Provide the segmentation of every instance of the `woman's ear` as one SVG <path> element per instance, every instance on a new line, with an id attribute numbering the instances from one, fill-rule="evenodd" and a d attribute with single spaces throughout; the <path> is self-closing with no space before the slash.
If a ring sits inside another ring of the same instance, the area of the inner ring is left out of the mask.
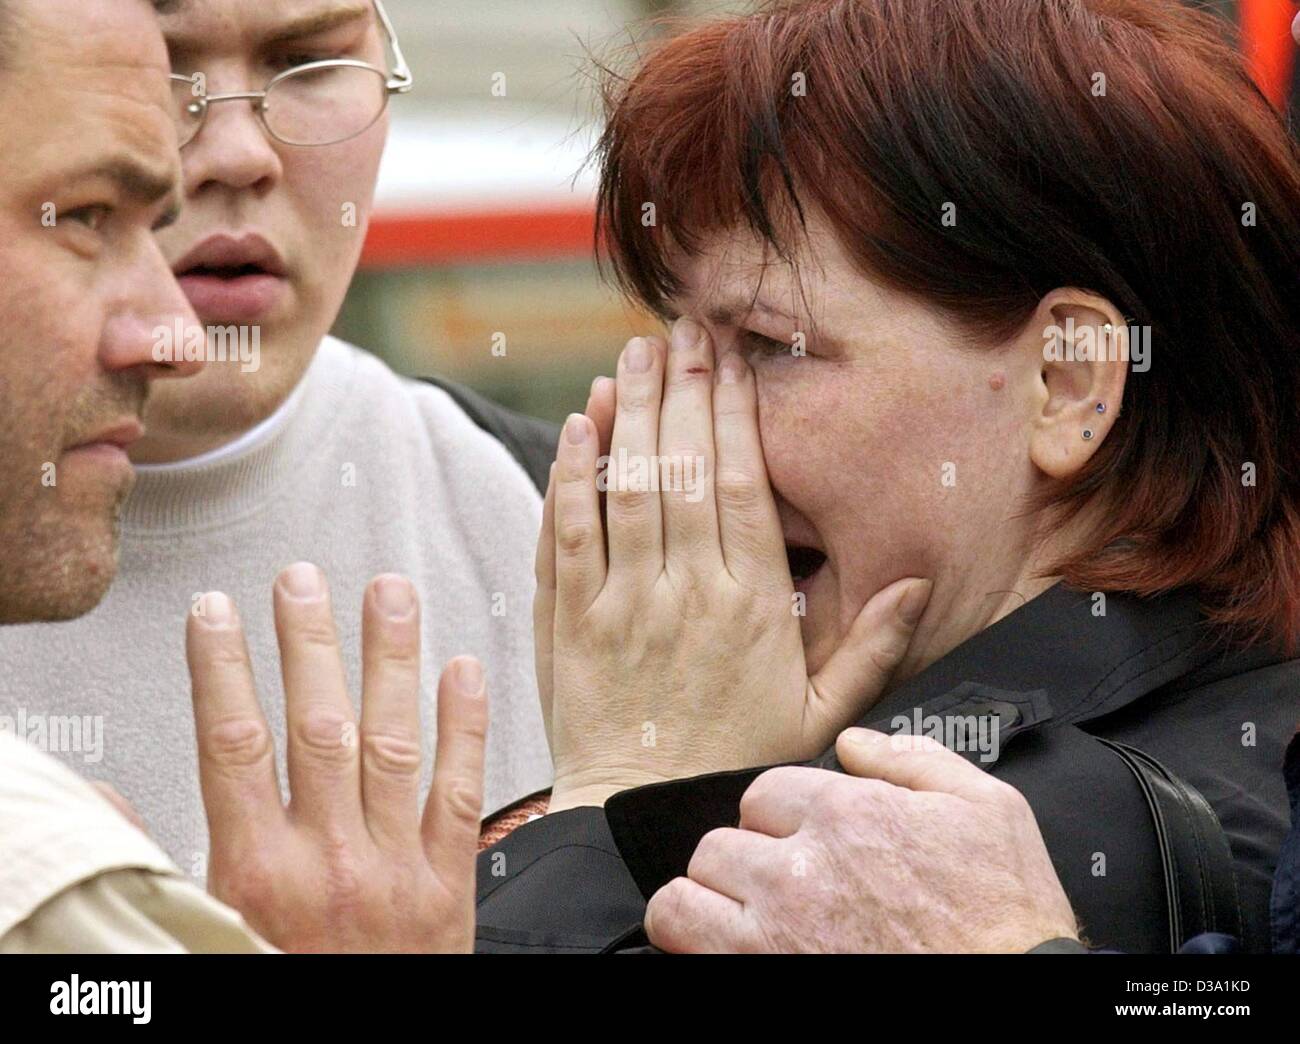
<path id="1" fill-rule="evenodd" d="M 1029 449 L 1032 462 L 1051 478 L 1066 478 L 1078 471 L 1093 455 L 1109 433 L 1120 410 L 1128 371 L 1130 331 L 1121 312 L 1105 298 L 1079 290 L 1059 289 L 1045 296 L 1026 331 L 1024 350 L 1035 354 L 1040 373 L 1032 400 Z"/>

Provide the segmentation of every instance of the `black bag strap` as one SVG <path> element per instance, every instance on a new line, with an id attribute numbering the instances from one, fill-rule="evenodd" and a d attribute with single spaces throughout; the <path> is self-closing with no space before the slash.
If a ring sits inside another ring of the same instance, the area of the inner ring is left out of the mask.
<path id="1" fill-rule="evenodd" d="M 1151 813 L 1162 861 L 1169 914 L 1170 952 L 1176 952 L 1191 937 L 1210 932 L 1242 937 L 1242 916 L 1238 896 L 1231 852 L 1221 824 L 1209 803 L 1194 787 L 1177 777 L 1153 757 L 1131 746 L 1099 737 L 1093 737 L 1117 755 L 1133 772 Z"/>

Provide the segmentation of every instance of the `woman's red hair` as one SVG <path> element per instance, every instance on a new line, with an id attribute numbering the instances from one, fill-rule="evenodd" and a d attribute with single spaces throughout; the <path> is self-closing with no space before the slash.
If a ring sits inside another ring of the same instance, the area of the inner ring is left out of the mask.
<path id="1" fill-rule="evenodd" d="M 1006 339 L 1024 328 L 1044 295 L 1060 286 L 1101 294 L 1152 336 L 1152 368 L 1128 378 L 1122 410 L 1089 464 L 1038 503 L 1070 519 L 1088 504 L 1100 519 L 1077 551 L 1050 571 L 1078 589 L 1156 594 L 1185 586 L 1199 590 L 1208 615 L 1245 640 L 1278 639 L 1294 650 L 1300 635 L 1300 155 L 1290 135 L 1247 76 L 1224 21 L 1169 0 L 785 0 L 762 4 L 754 13 L 701 25 L 658 44 L 630 77 L 608 76 L 599 207 L 602 252 L 620 286 L 657 312 L 682 290 L 674 265 L 717 231 L 744 224 L 786 259 L 809 207 L 825 215 L 862 273 L 940 308 L 975 337 Z M 654 227 L 641 223 L 646 201 L 658 208 Z M 956 226 L 939 221 L 947 203 L 956 204 Z"/>

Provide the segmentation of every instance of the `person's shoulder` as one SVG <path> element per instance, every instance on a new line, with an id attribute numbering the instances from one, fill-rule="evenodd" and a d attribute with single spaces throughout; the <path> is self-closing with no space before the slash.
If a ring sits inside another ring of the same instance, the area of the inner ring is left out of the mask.
<path id="1" fill-rule="evenodd" d="M 174 865 L 156 844 L 115 810 L 88 782 L 47 754 L 9 732 L 0 729 L 0 936 L 42 904 L 70 886 L 112 869 L 132 868 L 165 874 L 178 874 Z"/>
<path id="2" fill-rule="evenodd" d="M 371 428 L 417 420 L 433 452 L 442 458 L 468 459 L 482 467 L 503 464 L 520 470 L 538 493 L 544 493 L 560 430 L 555 424 L 517 413 L 466 387 L 438 378 L 411 378 L 397 374 L 383 360 L 363 349 L 330 336 L 322 342 L 320 364 L 334 374 L 347 374 L 350 402 L 363 415 L 359 420 Z"/>
<path id="3" fill-rule="evenodd" d="M 560 430 L 556 424 L 509 409 L 468 387 L 438 378 L 428 377 L 415 382 L 424 388 L 435 389 L 451 400 L 460 411 L 482 431 L 501 443 L 523 469 L 539 492 L 544 494 L 548 483 L 550 465 L 555 459 Z"/>

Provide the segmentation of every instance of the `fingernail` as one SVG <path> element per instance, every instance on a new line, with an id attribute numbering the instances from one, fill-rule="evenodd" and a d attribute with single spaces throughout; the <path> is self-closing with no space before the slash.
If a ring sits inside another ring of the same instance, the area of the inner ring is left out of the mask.
<path id="1" fill-rule="evenodd" d="M 672 348 L 679 351 L 688 350 L 697 346 L 703 338 L 704 331 L 697 323 L 686 317 L 681 317 L 675 323 L 672 331 L 671 340 Z"/>
<path id="2" fill-rule="evenodd" d="M 209 627 L 224 627 L 230 625 L 234 619 L 234 608 L 231 599 L 222 592 L 210 592 L 203 597 L 199 616 Z"/>
<path id="3" fill-rule="evenodd" d="M 601 377 L 594 378 L 589 391 L 589 400 L 594 397 L 600 384 Z"/>
<path id="4" fill-rule="evenodd" d="M 624 351 L 623 362 L 625 370 L 630 373 L 644 373 L 650 369 L 652 358 L 649 346 L 645 339 L 640 336 L 630 341 Z"/>
<path id="5" fill-rule="evenodd" d="M 475 659 L 471 658 L 461 659 L 457 666 L 457 682 L 463 692 L 476 695 L 482 693 L 484 680 L 481 664 Z"/>
<path id="6" fill-rule="evenodd" d="M 305 600 L 311 600 L 321 597 L 323 590 L 321 571 L 311 563 L 301 562 L 288 567 L 281 575 L 283 590 L 292 597 Z"/>
<path id="7" fill-rule="evenodd" d="M 565 429 L 566 439 L 571 445 L 580 445 L 585 442 L 588 436 L 588 421 L 584 414 L 571 414 L 566 423 Z"/>
<path id="8" fill-rule="evenodd" d="M 912 626 L 916 624 L 923 613 L 928 603 L 933 585 L 931 580 L 926 579 L 913 584 L 901 598 L 898 608 L 898 616 L 905 625 Z"/>
<path id="9" fill-rule="evenodd" d="M 397 576 L 386 576 L 377 579 L 375 583 L 376 605 L 387 618 L 394 620 L 403 620 L 409 617 L 415 608 L 415 599 L 413 587 L 407 578 Z"/>
<path id="10" fill-rule="evenodd" d="M 743 379 L 745 371 L 745 364 L 738 354 L 730 351 L 721 361 L 718 367 L 717 375 L 719 384 L 733 384 L 740 383 Z"/>

